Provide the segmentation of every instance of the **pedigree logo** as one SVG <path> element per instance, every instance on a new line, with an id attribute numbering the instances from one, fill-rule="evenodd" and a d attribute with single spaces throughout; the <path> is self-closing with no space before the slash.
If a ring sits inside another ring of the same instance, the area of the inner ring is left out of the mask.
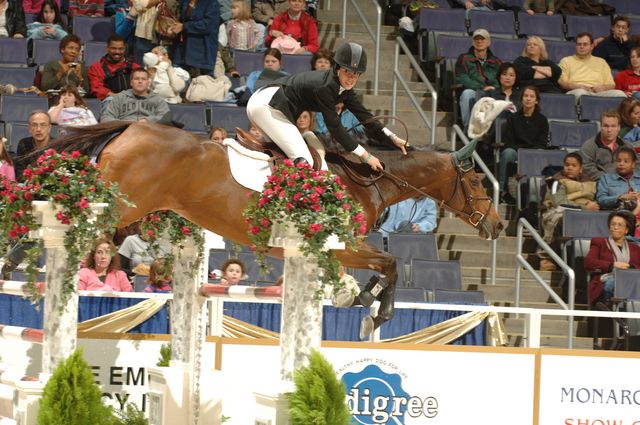
<path id="1" fill-rule="evenodd" d="M 434 418 L 438 413 L 438 400 L 434 397 L 424 397 L 412 396 L 403 389 L 402 382 L 403 378 L 400 373 L 388 373 L 382 370 L 378 365 L 370 364 L 359 372 L 346 372 L 342 377 L 347 393 L 347 400 L 354 419 L 358 424 L 366 425 L 389 424 L 400 425 L 425 422 L 412 421 L 404 422 L 409 418 Z"/>

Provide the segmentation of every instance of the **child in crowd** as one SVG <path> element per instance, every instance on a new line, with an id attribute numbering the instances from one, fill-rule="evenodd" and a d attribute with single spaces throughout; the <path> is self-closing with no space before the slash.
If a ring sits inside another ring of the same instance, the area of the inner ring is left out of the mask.
<path id="1" fill-rule="evenodd" d="M 250 134 L 254 136 L 257 140 L 263 143 L 265 142 L 265 139 L 263 134 L 260 130 L 255 124 L 251 123 L 250 123 L 248 127 L 248 130 Z"/>
<path id="2" fill-rule="evenodd" d="M 230 258 L 223 264 L 221 268 L 222 272 L 222 276 L 220 280 L 220 285 L 227 286 L 237 285 L 243 277 L 246 269 L 243 262 L 236 258 Z"/>
<path id="3" fill-rule="evenodd" d="M 27 37 L 30 39 L 47 39 L 60 40 L 66 36 L 67 34 L 64 23 L 62 19 L 60 10 L 55 0 L 45 0 L 38 14 L 35 18 L 34 22 L 27 24 Z"/>
<path id="4" fill-rule="evenodd" d="M 143 292 L 156 293 L 168 293 L 172 291 L 172 274 L 171 270 L 166 270 L 166 263 L 164 259 L 155 259 L 150 266 L 149 279 L 149 284 L 144 288 Z"/>
<path id="5" fill-rule="evenodd" d="M 228 137 L 228 133 L 227 132 L 224 128 L 219 127 L 215 127 L 213 128 L 212 128 L 209 134 L 209 139 L 217 143 L 221 143 Z"/>
<path id="6" fill-rule="evenodd" d="M 8 152 L 6 144 L 7 139 L 2 136 L 0 144 L 0 179 L 3 178 L 8 180 L 15 181 L 15 172 L 12 160 Z"/>
<path id="7" fill-rule="evenodd" d="M 48 112 L 52 122 L 62 126 L 84 126 L 98 124 L 94 115 L 80 95 L 76 87 L 71 85 L 66 85 L 60 92 L 57 104 L 51 107 Z"/>
<path id="8" fill-rule="evenodd" d="M 321 48 L 312 55 L 311 64 L 312 70 L 321 71 L 327 70 L 331 70 L 333 66 L 333 53 L 329 49 Z"/>
<path id="9" fill-rule="evenodd" d="M 233 49 L 244 50 L 256 50 L 259 41 L 261 37 L 261 31 L 251 16 L 248 3 L 244 0 L 233 0 L 231 7 L 232 18 L 227 22 L 226 27 L 228 38 L 228 46 Z"/>
<path id="10" fill-rule="evenodd" d="M 169 61 L 168 57 L 164 60 L 157 54 L 153 52 L 148 52 L 143 54 L 143 63 L 149 74 L 151 82 L 150 87 L 150 91 L 160 96 L 168 103 L 173 104 L 177 104 L 183 102 L 180 94 L 185 87 L 185 81 L 181 76 L 176 73 L 174 68 Z"/>

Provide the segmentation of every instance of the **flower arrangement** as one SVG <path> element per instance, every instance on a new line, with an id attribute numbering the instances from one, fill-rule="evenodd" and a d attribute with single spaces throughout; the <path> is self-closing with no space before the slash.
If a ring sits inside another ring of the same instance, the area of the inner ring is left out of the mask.
<path id="1" fill-rule="evenodd" d="M 289 159 L 274 167 L 261 193 L 250 196 L 249 204 L 244 212 L 245 220 L 249 227 L 249 237 L 256 250 L 258 262 L 264 267 L 272 225 L 278 223 L 292 222 L 299 234 L 303 236 L 303 242 L 299 249 L 306 255 L 316 257 L 321 271 L 321 278 L 323 285 L 330 285 L 337 289 L 341 286 L 338 271 L 339 263 L 333 251 L 323 249 L 327 238 L 333 234 L 349 248 L 355 248 L 359 239 L 363 239 L 367 230 L 365 218 L 362 207 L 349 196 L 339 177 L 324 171 L 315 171 L 307 164 L 294 165 Z"/>
<path id="2" fill-rule="evenodd" d="M 47 200 L 57 209 L 56 218 L 60 223 L 70 226 L 64 237 L 64 246 L 68 256 L 63 278 L 63 292 L 61 296 L 61 309 L 65 306 L 66 302 L 77 286 L 76 277 L 81 261 L 91 249 L 91 244 L 97 236 L 113 230 L 120 219 L 116 207 L 117 201 L 128 203 L 120 193 L 116 183 L 105 181 L 97 164 L 91 163 L 88 157 L 76 151 L 58 153 L 51 148 L 37 158 L 35 165 L 25 168 L 23 185 L 7 180 L 0 182 L 0 249 L 3 255 L 7 252 L 10 245 L 17 243 L 29 243 L 34 246 L 27 251 L 27 272 L 32 298 L 36 298 L 35 282 L 37 275 L 37 261 L 43 246 L 30 236 L 41 227 L 33 213 L 31 202 L 35 200 Z M 107 203 L 106 207 L 96 218 L 90 207 L 90 203 Z"/>

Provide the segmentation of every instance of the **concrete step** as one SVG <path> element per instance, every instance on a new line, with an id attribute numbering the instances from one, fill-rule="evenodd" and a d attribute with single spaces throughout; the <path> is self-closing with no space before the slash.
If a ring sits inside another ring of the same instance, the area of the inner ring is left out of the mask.
<path id="1" fill-rule="evenodd" d="M 568 328 L 569 322 L 565 319 L 560 320 L 543 320 L 541 326 L 541 331 L 542 335 L 548 336 L 567 337 L 568 333 Z M 525 318 L 504 318 L 503 321 L 507 333 L 513 335 L 523 335 L 525 327 Z M 574 320 L 574 335 L 585 335 L 588 329 L 588 325 L 587 321 L 581 320 Z"/>
<path id="2" fill-rule="evenodd" d="M 396 99 L 396 110 L 403 112 L 403 117 L 408 123 L 413 122 L 417 122 L 422 123 L 416 110 L 415 106 L 411 100 L 400 86 L 398 86 L 398 95 Z M 378 109 L 391 110 L 393 99 L 392 95 L 381 94 L 377 95 L 365 93 L 360 97 L 364 105 L 371 109 Z M 432 111 L 432 97 L 425 95 L 426 90 L 413 94 L 420 106 L 422 111 Z M 448 116 L 446 112 L 441 111 L 437 113 L 438 122 L 442 121 Z"/>
<path id="3" fill-rule="evenodd" d="M 541 335 L 540 345 L 544 348 L 568 348 L 568 340 L 566 335 Z M 584 337 L 573 337 L 573 349 L 593 350 L 593 339 Z M 524 334 L 509 333 L 507 336 L 508 346 L 520 347 L 524 347 Z"/>
<path id="4" fill-rule="evenodd" d="M 441 234 L 438 231 L 437 240 L 439 249 L 456 250 L 490 250 L 492 246 L 492 242 L 478 237 L 475 235 L 453 234 Z M 516 237 L 502 236 L 497 239 L 497 248 L 499 253 L 504 252 L 515 253 L 516 249 Z M 537 245 L 532 238 L 525 238 L 523 246 L 523 251 L 528 253 L 536 251 Z"/>
<path id="5" fill-rule="evenodd" d="M 457 260 L 467 266 L 487 266 L 491 264 L 491 255 L 490 251 L 469 250 L 464 251 L 440 249 L 439 251 L 439 258 L 442 260 Z M 496 259 L 496 263 L 497 267 L 515 267 L 515 253 L 499 252 Z M 533 260 L 528 258 L 533 256 L 536 254 L 526 254 L 525 258 L 531 261 Z"/>
<path id="6" fill-rule="evenodd" d="M 472 284 L 463 279 L 463 289 L 468 290 L 479 290 L 483 292 L 487 301 L 492 304 L 506 302 L 514 302 L 515 298 L 515 285 L 503 285 L 499 284 L 493 285 L 484 285 Z M 550 297 L 542 287 L 531 285 L 522 285 L 520 291 L 521 300 L 525 300 L 527 302 L 536 302 L 545 303 L 549 301 Z M 561 288 L 555 288 L 556 293 L 561 293 Z"/>
<path id="7" fill-rule="evenodd" d="M 451 234 L 468 235 L 478 235 L 478 230 L 473 227 L 462 220 L 458 218 L 444 217 L 438 221 L 437 233 Z M 504 220 L 503 224 L 506 228 L 508 222 Z M 505 236 L 503 232 L 500 236 Z"/>
<path id="8" fill-rule="evenodd" d="M 343 2 L 340 0 L 332 0 L 330 10 L 324 8 L 318 11 L 318 19 L 322 22 L 342 22 L 343 8 Z M 370 1 L 360 1 L 358 4 L 361 11 L 367 20 L 369 25 L 374 26 L 377 18 L 377 10 Z M 347 3 L 347 25 L 352 26 L 360 27 L 364 28 L 359 15 L 350 2 Z M 384 8 L 381 9 L 382 15 L 384 15 Z"/>

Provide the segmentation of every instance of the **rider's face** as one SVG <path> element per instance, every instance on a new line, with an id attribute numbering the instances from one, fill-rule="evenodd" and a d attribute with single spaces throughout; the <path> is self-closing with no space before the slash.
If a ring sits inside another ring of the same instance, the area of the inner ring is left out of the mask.
<path id="1" fill-rule="evenodd" d="M 344 68 L 338 68 L 337 73 L 340 85 L 345 89 L 350 90 L 354 88 L 357 83 L 359 78 L 361 74 L 348 70 Z"/>

